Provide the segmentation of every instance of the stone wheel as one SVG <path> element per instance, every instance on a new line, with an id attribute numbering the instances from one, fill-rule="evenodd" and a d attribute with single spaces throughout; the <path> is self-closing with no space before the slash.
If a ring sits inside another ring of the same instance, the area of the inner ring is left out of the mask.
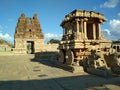
<path id="1" fill-rule="evenodd" d="M 58 61 L 62 63 L 64 62 L 65 56 L 63 51 L 61 49 L 59 53 L 59 57 Z"/>
<path id="2" fill-rule="evenodd" d="M 71 65 L 74 63 L 74 55 L 72 51 L 70 50 L 69 49 L 66 53 L 66 64 Z"/>

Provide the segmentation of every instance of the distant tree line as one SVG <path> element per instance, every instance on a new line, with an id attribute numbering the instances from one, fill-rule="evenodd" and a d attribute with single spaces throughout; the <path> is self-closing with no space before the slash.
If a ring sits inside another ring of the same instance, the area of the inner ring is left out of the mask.
<path id="1" fill-rule="evenodd" d="M 50 44 L 49 43 L 53 44 L 54 43 L 59 44 L 60 42 L 60 40 L 56 39 L 51 39 L 46 43 Z"/>
<path id="2" fill-rule="evenodd" d="M 120 40 L 116 41 L 112 41 L 112 43 L 120 43 Z"/>

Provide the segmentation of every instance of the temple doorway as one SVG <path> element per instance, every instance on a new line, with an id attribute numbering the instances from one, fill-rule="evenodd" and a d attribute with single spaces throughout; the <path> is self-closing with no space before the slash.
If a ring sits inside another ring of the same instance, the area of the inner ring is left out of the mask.
<path id="1" fill-rule="evenodd" d="M 34 52 L 34 42 L 32 41 L 27 41 L 27 53 L 29 54 L 33 54 Z"/>

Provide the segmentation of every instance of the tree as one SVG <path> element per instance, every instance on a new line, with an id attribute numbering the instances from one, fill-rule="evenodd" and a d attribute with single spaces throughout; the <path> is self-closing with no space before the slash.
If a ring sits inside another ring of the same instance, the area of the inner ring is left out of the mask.
<path id="1" fill-rule="evenodd" d="M 52 43 L 50 44 L 54 43 L 59 44 L 60 42 L 60 40 L 56 39 L 52 39 L 46 43 Z"/>

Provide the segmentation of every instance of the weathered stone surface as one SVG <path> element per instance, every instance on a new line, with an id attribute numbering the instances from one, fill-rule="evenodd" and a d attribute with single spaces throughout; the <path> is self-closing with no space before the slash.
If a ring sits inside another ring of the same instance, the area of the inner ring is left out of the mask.
<path id="1" fill-rule="evenodd" d="M 37 17 L 37 14 L 34 14 L 33 18 L 29 18 L 25 17 L 25 14 L 21 14 L 20 19 L 19 17 L 15 32 L 14 36 L 15 40 L 14 41 L 15 47 L 14 52 L 17 53 L 33 53 L 41 51 L 43 46 L 44 46 L 44 38 L 40 24 L 40 23 Z M 30 48 L 27 47 L 30 46 Z"/>
<path id="2" fill-rule="evenodd" d="M 105 38 L 102 32 L 101 31 L 101 23 L 102 25 L 105 20 L 106 22 L 106 19 L 103 14 L 98 13 L 98 12 L 82 10 L 75 10 L 65 16 L 64 20 L 62 21 L 61 25 L 63 28 L 63 36 L 61 42 L 59 46 L 60 51 L 65 54 L 63 58 L 63 55 L 59 57 L 63 59 L 64 57 L 64 63 L 68 63 L 66 64 L 71 65 L 77 64 L 77 66 L 79 62 L 81 62 L 87 57 L 92 54 L 91 52 L 92 50 L 97 52 L 98 51 L 103 51 L 101 52 L 106 53 L 108 52 L 103 49 L 107 48 L 109 49 L 111 45 L 111 41 L 107 40 L 105 40 Z"/>
<path id="3" fill-rule="evenodd" d="M 85 71 L 86 70 L 87 70 L 92 73 L 99 74 L 104 75 L 102 76 L 107 76 L 107 71 L 108 69 L 108 72 L 111 67 L 109 63 L 110 63 L 110 60 L 107 58 L 110 57 L 110 53 L 109 55 L 111 48 L 111 42 L 110 40 L 106 40 L 104 35 L 101 31 L 101 26 L 106 20 L 106 19 L 103 14 L 98 13 L 98 12 L 82 10 L 75 10 L 70 13 L 66 15 L 61 24 L 61 25 L 63 29 L 63 36 L 59 46 L 60 54 L 59 62 L 62 62 L 62 64 L 74 66 L 83 66 Z M 114 67 L 116 63 L 117 63 L 118 59 L 112 58 L 114 63 Z M 100 70 L 99 68 L 105 68 L 104 70 Z M 86 69 L 86 67 L 88 68 L 90 69 Z"/>

